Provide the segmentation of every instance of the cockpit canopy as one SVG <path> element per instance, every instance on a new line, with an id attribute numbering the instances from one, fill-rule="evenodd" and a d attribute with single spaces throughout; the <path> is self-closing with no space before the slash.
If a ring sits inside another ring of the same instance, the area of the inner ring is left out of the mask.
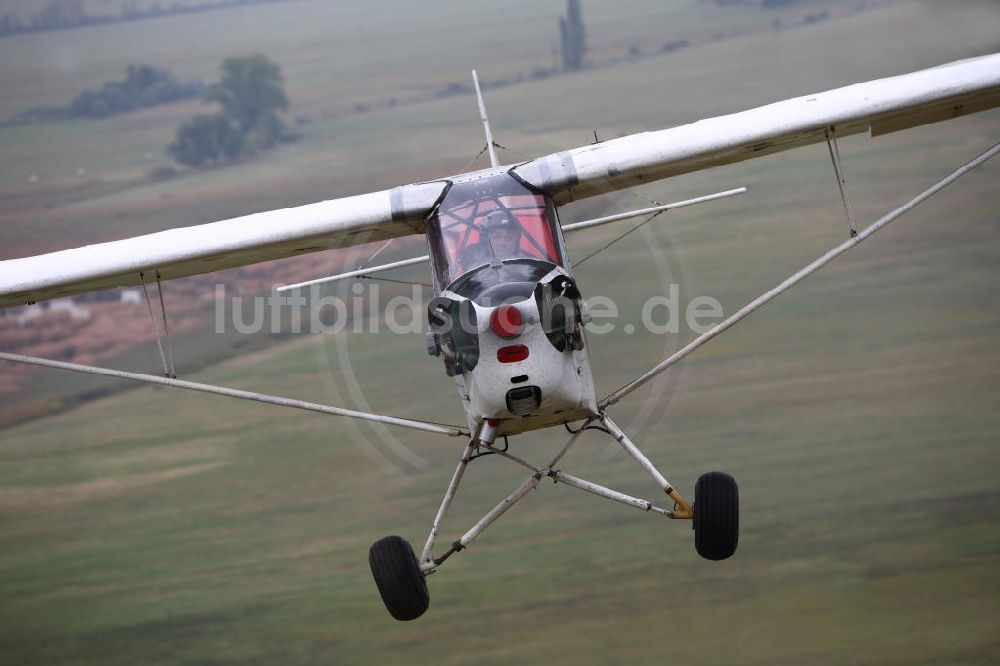
<path id="1" fill-rule="evenodd" d="M 524 273 L 529 265 L 534 267 L 528 280 L 536 279 L 563 262 L 554 207 L 543 195 L 532 192 L 508 174 L 453 184 L 442 202 L 436 215 L 428 222 L 427 233 L 439 285 L 446 289 L 479 267 L 490 266 L 499 271 L 508 261 L 522 267 L 515 272 Z M 498 282 L 484 277 L 478 280 L 466 280 L 466 282 Z M 478 294 L 463 294 L 472 299 Z"/>

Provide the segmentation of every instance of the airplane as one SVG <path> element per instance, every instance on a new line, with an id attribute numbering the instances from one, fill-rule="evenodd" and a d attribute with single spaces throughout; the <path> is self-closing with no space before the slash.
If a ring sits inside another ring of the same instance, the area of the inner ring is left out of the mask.
<path id="1" fill-rule="evenodd" d="M 690 503 L 614 421 L 609 409 L 731 327 L 1000 152 L 999 142 L 865 228 L 857 227 L 839 154 L 837 138 L 866 132 L 875 137 L 1000 106 L 1000 52 L 787 100 L 677 127 L 631 135 L 511 164 L 500 164 L 476 73 L 473 79 L 491 167 L 369 193 L 34 256 L 0 262 L 0 307 L 11 307 L 98 290 L 130 286 L 143 287 L 165 374 L 158 376 L 1 352 L 2 360 L 158 384 L 425 431 L 464 440 L 458 463 L 419 555 L 403 537 L 389 535 L 370 546 L 369 561 L 377 589 L 391 617 L 401 621 L 415 620 L 429 609 L 427 578 L 454 554 L 468 548 L 491 524 L 546 479 L 665 518 L 690 522 L 699 556 L 721 561 L 734 555 L 739 542 L 739 491 L 734 477 L 715 470 L 698 477 Z M 602 398 L 595 391 L 586 332 L 589 314 L 567 255 L 566 233 L 738 195 L 744 188 L 565 225 L 559 221 L 560 205 L 670 177 L 825 141 L 849 224 L 849 237 L 628 383 Z M 439 359 L 454 382 L 467 419 L 465 425 L 449 425 L 383 415 L 178 379 L 162 345 L 168 338 L 166 309 L 160 292 L 163 332 L 158 328 L 147 287 L 163 281 L 307 253 L 424 234 L 429 254 L 277 288 L 286 291 L 430 261 L 434 295 L 428 306 L 427 353 Z M 468 465 L 484 455 L 496 455 L 528 470 L 527 479 L 438 556 L 433 551 Z M 655 482 L 671 506 L 661 506 L 564 472 L 557 466 L 584 431 L 606 432 Z M 510 451 L 509 438 L 524 432 L 564 427 L 571 435 L 558 454 L 541 467 Z"/>

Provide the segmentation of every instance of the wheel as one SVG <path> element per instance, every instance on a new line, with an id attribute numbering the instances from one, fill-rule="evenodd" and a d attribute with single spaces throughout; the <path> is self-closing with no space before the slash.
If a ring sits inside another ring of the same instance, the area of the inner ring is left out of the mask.
<path id="1" fill-rule="evenodd" d="M 371 547 L 369 553 L 369 562 L 374 579 L 388 611 L 396 620 L 407 621 L 420 617 L 429 607 L 429 595 L 427 585 L 411 546 L 406 540 L 398 536 L 389 536 L 376 541 Z"/>
<path id="2" fill-rule="evenodd" d="M 696 551 L 703 557 L 710 560 L 721 560 L 730 557 L 737 549 L 739 530 L 739 505 L 737 484 L 733 477 L 722 472 L 709 472 L 699 478 L 695 487 L 694 524 Z"/>

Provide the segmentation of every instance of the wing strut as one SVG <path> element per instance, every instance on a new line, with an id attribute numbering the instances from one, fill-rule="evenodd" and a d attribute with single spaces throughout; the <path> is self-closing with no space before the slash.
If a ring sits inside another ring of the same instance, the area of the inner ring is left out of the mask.
<path id="1" fill-rule="evenodd" d="M 846 176 L 842 167 L 837 143 L 835 133 L 835 127 L 831 126 L 825 131 L 826 141 L 837 178 L 839 190 L 841 195 L 848 221 L 850 238 L 854 238 L 857 234 L 855 217 L 850 201 Z"/>
<path id="2" fill-rule="evenodd" d="M 644 374 L 610 394 L 600 404 L 601 409 L 614 404 L 674 365 L 706 343 L 795 285 L 845 252 L 851 249 L 905 213 L 911 210 L 974 168 L 1000 153 L 1000 142 L 936 183 L 903 205 L 884 216 L 855 236 L 835 247 L 770 290 L 751 302 L 707 332 L 698 337 Z"/>
<path id="3" fill-rule="evenodd" d="M 207 384 L 151 375 L 58 361 L 23 355 L 0 352 L 0 360 L 41 366 L 84 373 L 114 377 L 226 396 L 327 414 L 342 416 L 456 437 L 469 436 L 469 430 L 459 427 L 357 411 L 277 396 Z"/>
<path id="4" fill-rule="evenodd" d="M 646 215 L 656 215 L 662 212 L 681 208 L 742 194 L 747 191 L 746 186 L 728 190 L 671 203 L 656 206 L 564 225 L 561 230 L 568 232 L 589 228 Z M 429 254 L 380 265 L 363 267 L 347 272 L 294 284 L 276 287 L 275 291 L 280 293 L 301 288 L 354 277 L 366 277 L 374 273 L 417 264 L 430 260 Z"/>

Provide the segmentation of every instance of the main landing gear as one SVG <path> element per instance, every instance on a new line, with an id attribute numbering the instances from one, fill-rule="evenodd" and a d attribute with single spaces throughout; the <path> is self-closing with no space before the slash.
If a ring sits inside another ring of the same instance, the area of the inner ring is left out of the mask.
<path id="1" fill-rule="evenodd" d="M 397 620 L 406 621 L 415 619 L 424 613 L 429 605 L 429 596 L 426 580 L 409 543 L 400 536 L 389 536 L 376 541 L 371 547 L 369 553 L 369 563 L 381 596 L 390 614 Z"/>
<path id="2" fill-rule="evenodd" d="M 419 558 L 406 540 L 398 536 L 385 537 L 374 543 L 369 551 L 369 563 L 380 594 L 390 614 L 397 620 L 406 621 L 420 617 L 429 608 L 429 596 L 426 579 L 451 555 L 464 549 L 493 522 L 546 478 L 592 494 L 672 519 L 692 519 L 697 553 L 708 560 L 723 560 L 733 555 L 737 547 L 739 526 L 738 489 L 734 478 L 722 472 L 709 472 L 699 478 L 695 487 L 695 504 L 690 506 L 645 456 L 605 413 L 589 421 L 576 431 L 556 457 L 545 468 L 537 468 L 505 450 L 494 447 L 496 423 L 486 422 L 465 448 L 436 516 L 426 543 Z M 448 509 L 456 494 L 467 465 L 482 449 L 508 459 L 530 470 L 532 474 L 516 490 L 498 504 L 439 557 L 432 557 L 432 550 Z M 659 507 L 646 500 L 633 497 L 563 472 L 555 467 L 585 429 L 598 429 L 614 437 L 626 452 L 646 470 L 675 504 L 670 510 Z"/>
<path id="3" fill-rule="evenodd" d="M 703 558 L 711 560 L 723 560 L 733 555 L 737 547 L 739 528 L 738 490 L 735 478 L 722 472 L 709 472 L 699 477 L 695 487 L 695 499 L 693 525 L 696 550 Z"/>

